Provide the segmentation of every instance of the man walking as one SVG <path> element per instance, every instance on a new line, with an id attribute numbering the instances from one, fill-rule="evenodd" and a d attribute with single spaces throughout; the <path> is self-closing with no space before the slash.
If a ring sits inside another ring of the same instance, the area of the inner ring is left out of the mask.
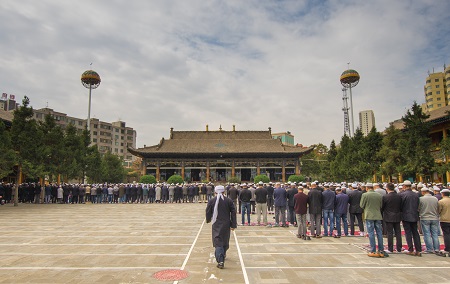
<path id="1" fill-rule="evenodd" d="M 235 229 L 237 225 L 236 220 L 236 210 L 233 201 L 229 198 L 224 196 L 223 193 L 225 191 L 224 186 L 219 185 L 214 188 L 217 195 L 208 202 L 206 210 L 206 219 L 207 223 L 212 222 L 212 241 L 215 248 L 215 257 L 217 262 L 217 266 L 219 269 L 223 269 L 227 251 L 229 247 L 230 231 Z"/>

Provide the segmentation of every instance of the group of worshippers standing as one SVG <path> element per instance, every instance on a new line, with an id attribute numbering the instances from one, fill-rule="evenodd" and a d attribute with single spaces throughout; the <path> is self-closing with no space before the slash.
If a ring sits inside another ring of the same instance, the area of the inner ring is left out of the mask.
<path id="1" fill-rule="evenodd" d="M 292 225 L 298 228 L 297 237 L 306 240 L 323 236 L 339 238 L 343 236 L 368 236 L 370 245 L 368 256 L 383 258 L 392 253 L 403 251 L 401 225 L 403 226 L 407 247 L 405 254 L 413 256 L 422 256 L 422 248 L 419 229 L 422 233 L 426 248 L 425 253 L 431 253 L 441 256 L 447 256 L 450 251 L 450 190 L 441 186 L 426 186 L 421 183 L 416 185 L 407 180 L 397 186 L 392 183 L 382 184 L 375 183 L 357 184 L 321 184 L 317 182 L 297 184 L 293 183 L 287 184 L 275 183 L 275 187 L 261 182 L 255 185 L 228 185 L 226 191 L 229 198 L 223 204 L 218 200 L 225 200 L 222 192 L 226 189 L 221 186 L 215 191 L 221 194 L 209 201 L 207 208 L 207 220 L 213 221 L 213 242 L 216 249 L 216 257 L 221 269 L 228 246 L 230 228 L 236 228 L 236 206 L 239 201 L 242 218 L 241 225 L 251 225 L 250 212 L 257 214 L 256 225 L 266 225 L 270 227 L 288 227 Z M 226 217 L 218 223 L 214 213 L 216 208 L 219 212 L 223 206 Z M 275 221 L 273 225 L 267 222 L 267 213 L 274 207 Z M 441 250 L 439 240 L 441 228 L 444 241 L 444 250 Z M 358 223 L 359 233 L 355 234 L 354 222 Z M 387 238 L 387 250 L 384 249 L 383 237 Z M 307 234 L 309 220 L 311 233 Z M 286 210 L 289 216 L 286 223 Z M 394 248 L 394 236 L 397 242 Z M 324 228 L 322 236 L 322 220 Z M 348 229 L 350 223 L 350 234 Z"/>

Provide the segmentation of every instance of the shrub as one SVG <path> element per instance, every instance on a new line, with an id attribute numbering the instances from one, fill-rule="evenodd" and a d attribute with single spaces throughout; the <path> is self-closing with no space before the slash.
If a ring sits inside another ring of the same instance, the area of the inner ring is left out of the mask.
<path id="1" fill-rule="evenodd" d="M 294 182 L 298 183 L 299 182 L 303 182 L 305 179 L 305 177 L 301 175 L 290 175 L 288 179 L 289 182 Z"/>
<path id="2" fill-rule="evenodd" d="M 140 183 L 149 184 L 155 184 L 156 182 L 156 178 L 152 175 L 142 175 L 140 179 Z"/>
<path id="3" fill-rule="evenodd" d="M 175 184 L 180 183 L 178 184 L 183 184 L 184 182 L 183 178 L 179 175 L 172 175 L 167 181 L 168 184 L 173 184 L 171 183 Z"/>
<path id="4" fill-rule="evenodd" d="M 226 181 L 229 183 L 241 183 L 241 180 L 237 177 L 231 177 Z"/>
<path id="5" fill-rule="evenodd" d="M 255 184 L 260 182 L 261 180 L 264 183 L 269 183 L 270 181 L 269 177 L 266 175 L 257 175 L 256 177 L 255 175 L 254 182 Z"/>

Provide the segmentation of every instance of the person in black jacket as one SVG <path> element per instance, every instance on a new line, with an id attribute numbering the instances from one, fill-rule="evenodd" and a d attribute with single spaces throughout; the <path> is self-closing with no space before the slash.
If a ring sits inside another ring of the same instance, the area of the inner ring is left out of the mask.
<path id="1" fill-rule="evenodd" d="M 250 226 L 250 210 L 251 210 L 250 206 L 250 202 L 252 195 L 250 190 L 248 189 L 246 184 L 242 184 L 242 189 L 239 194 L 239 199 L 241 202 L 242 223 L 242 225 L 245 225 L 245 214 L 247 214 L 248 225 Z"/>
<path id="2" fill-rule="evenodd" d="M 363 223 L 362 218 L 363 209 L 360 206 L 360 201 L 363 193 L 359 188 L 358 189 L 356 184 L 352 184 L 352 186 L 353 190 L 348 193 L 349 199 L 349 203 L 350 225 L 350 233 L 353 237 L 355 234 L 355 227 L 354 229 L 355 217 L 356 217 L 358 224 L 358 225 L 360 232 L 360 236 L 364 236 L 364 227 Z"/>
<path id="3" fill-rule="evenodd" d="M 290 224 L 296 227 L 297 227 L 297 223 L 296 216 L 294 208 L 295 203 L 294 198 L 294 197 L 298 192 L 298 190 L 295 183 L 291 183 L 291 188 L 287 190 L 287 196 L 288 214 L 288 220 Z"/>
<path id="4" fill-rule="evenodd" d="M 402 199 L 400 195 L 396 193 L 394 184 L 388 183 L 386 187 L 387 194 L 383 196 L 382 201 L 383 201 L 382 206 L 383 221 L 385 222 L 386 226 L 388 246 L 388 251 L 393 253 L 393 239 L 394 235 L 393 232 L 395 232 L 396 244 L 396 251 L 401 253 L 402 247 L 402 239 L 401 232 L 400 223 L 402 219 L 402 213 L 401 209 L 402 203 Z"/>
<path id="5" fill-rule="evenodd" d="M 262 224 L 260 222 L 261 220 L 261 213 L 263 216 L 263 224 L 267 226 L 267 190 L 264 186 L 263 188 L 263 183 L 264 182 L 260 181 L 256 190 L 255 191 L 256 212 L 257 218 L 257 222 L 258 226 Z"/>
<path id="6" fill-rule="evenodd" d="M 321 228 L 322 206 L 322 199 L 323 197 L 321 192 L 317 187 L 316 181 L 311 183 L 311 188 L 308 194 L 308 198 L 309 210 L 311 225 L 311 234 L 312 236 L 317 238 L 321 238 Z"/>
<path id="7" fill-rule="evenodd" d="M 408 255 L 417 256 L 421 256 L 421 252 L 422 250 L 420 236 L 418 230 L 419 213 L 418 209 L 419 205 L 419 198 L 418 194 L 412 191 L 411 184 L 410 180 L 406 180 L 403 185 L 406 190 L 401 194 L 402 202 L 402 217 L 403 225 L 405 232 L 405 236 L 408 246 Z M 416 251 L 414 253 L 414 246 Z"/>

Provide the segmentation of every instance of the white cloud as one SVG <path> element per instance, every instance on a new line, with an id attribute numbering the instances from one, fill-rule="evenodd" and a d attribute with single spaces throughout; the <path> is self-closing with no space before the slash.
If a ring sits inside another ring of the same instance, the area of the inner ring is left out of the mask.
<path id="1" fill-rule="evenodd" d="M 423 102 L 423 87 L 427 70 L 442 70 L 442 65 L 448 60 L 449 32 L 448 26 L 450 3 L 445 1 L 190 1 L 23 1 L 8 0 L 0 2 L 0 47 L 3 53 L 0 59 L 1 91 L 19 96 L 28 95 L 34 108 L 44 107 L 48 103 L 53 109 L 78 117 L 87 117 L 87 92 L 79 81 L 81 73 L 92 66 L 102 77 L 102 84 L 93 93 L 92 115 L 104 121 L 124 120 L 138 131 L 138 146 L 156 144 L 163 136 L 167 138 L 170 126 L 177 130 L 204 130 L 206 123 L 213 129 L 223 128 L 229 131 L 234 123 L 238 130 L 264 130 L 270 127 L 277 132 L 289 130 L 296 136 L 296 142 L 308 145 L 320 142 L 329 145 L 332 139 L 339 141 L 343 133 L 342 93 L 339 78 L 349 62 L 361 75 L 360 84 L 354 89 L 353 98 L 356 125 L 358 110 L 374 109 L 378 129 L 383 130 L 389 122 L 402 116 L 413 101 Z"/>

